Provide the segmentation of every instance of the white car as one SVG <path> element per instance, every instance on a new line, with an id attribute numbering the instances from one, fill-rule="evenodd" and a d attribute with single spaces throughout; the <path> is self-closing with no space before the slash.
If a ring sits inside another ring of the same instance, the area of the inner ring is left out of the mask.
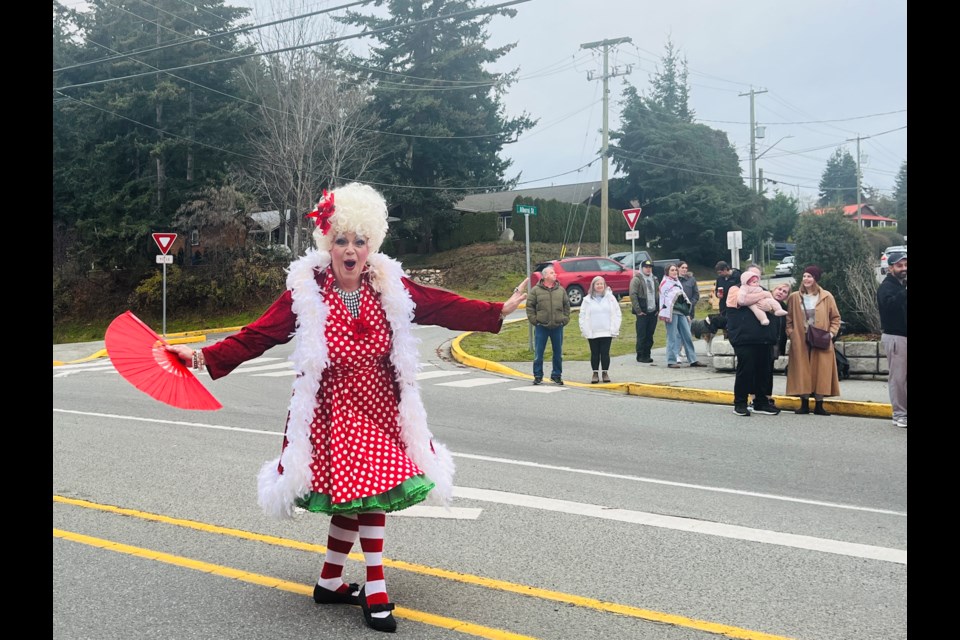
<path id="1" fill-rule="evenodd" d="M 795 264 L 795 257 L 791 255 L 783 258 L 780 263 L 777 264 L 774 269 L 774 274 L 777 276 L 791 276 L 794 274 Z"/>
<path id="2" fill-rule="evenodd" d="M 888 255 L 892 252 L 896 251 L 901 252 L 907 252 L 907 246 L 903 245 L 898 245 L 896 246 L 891 246 L 886 248 L 883 253 L 881 257 L 880 264 L 880 271 L 881 275 L 885 275 L 887 272 L 888 263 L 887 265 Z"/>

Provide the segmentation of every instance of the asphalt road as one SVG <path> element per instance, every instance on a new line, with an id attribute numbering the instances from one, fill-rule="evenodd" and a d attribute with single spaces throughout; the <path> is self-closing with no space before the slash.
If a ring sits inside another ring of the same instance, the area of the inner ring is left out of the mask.
<path id="1" fill-rule="evenodd" d="M 426 326 L 417 331 L 422 340 L 422 391 L 433 432 L 455 452 L 457 499 L 446 519 L 426 510 L 388 517 L 384 554 L 389 594 L 398 606 L 399 635 L 409 638 L 678 639 L 728 638 L 830 640 L 906 638 L 907 432 L 880 421 L 838 416 L 736 416 L 724 407 L 530 383 L 458 366 L 445 356 L 453 332 Z M 277 456 L 292 377 L 287 369 L 288 344 L 206 386 L 225 406 L 218 412 L 185 412 L 155 402 L 123 380 L 105 360 L 53 369 L 53 637 L 59 640 L 153 638 L 318 638 L 377 637 L 353 607 L 315 605 L 310 595 L 322 563 L 328 517 L 306 513 L 288 522 L 267 519 L 256 504 L 256 476 L 262 463 Z M 347 563 L 345 578 L 364 582 L 360 555 Z"/>

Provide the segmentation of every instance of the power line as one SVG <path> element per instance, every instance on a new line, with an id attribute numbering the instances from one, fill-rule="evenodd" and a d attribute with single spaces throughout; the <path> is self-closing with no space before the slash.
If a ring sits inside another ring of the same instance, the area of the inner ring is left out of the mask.
<path id="1" fill-rule="evenodd" d="M 177 71 L 220 63 L 245 59 L 335 43 L 356 38 L 373 36 L 379 33 L 421 25 L 446 19 L 462 17 L 492 12 L 508 6 L 527 2 L 531 0 L 511 0 L 497 4 L 480 8 L 461 11 L 385 27 L 327 39 L 301 45 L 297 45 L 266 52 L 255 52 L 221 59 L 202 62 L 154 71 L 63 86 L 57 89 L 63 90 L 91 86 L 152 75 L 159 73 Z"/>
<path id="2" fill-rule="evenodd" d="M 271 22 L 220 32 L 216 32 L 205 36 L 173 42 L 158 46 L 115 55 L 113 56 L 85 62 L 54 69 L 53 73 L 106 62 L 110 62 L 136 55 L 151 53 L 173 47 L 203 42 L 215 38 L 228 36 L 273 26 L 288 22 L 307 18 L 326 13 L 359 5 L 368 4 L 374 0 L 362 0 L 339 6 L 298 15 Z M 132 15 L 142 19 L 148 19 L 128 11 Z M 200 25 L 187 22 L 201 29 Z M 115 5 L 122 10 L 127 11 L 122 7 Z"/>

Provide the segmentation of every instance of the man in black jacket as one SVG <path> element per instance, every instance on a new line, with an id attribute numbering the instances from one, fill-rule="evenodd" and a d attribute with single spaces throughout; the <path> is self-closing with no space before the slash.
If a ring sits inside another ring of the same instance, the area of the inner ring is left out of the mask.
<path id="1" fill-rule="evenodd" d="M 885 349 L 888 365 L 888 387 L 893 413 L 893 422 L 895 426 L 907 428 L 907 252 L 891 252 L 888 256 L 888 273 L 876 292 L 882 332 L 881 341 Z"/>
<path id="2" fill-rule="evenodd" d="M 653 362 L 651 354 L 658 317 L 659 303 L 659 279 L 653 275 L 653 263 L 646 259 L 641 265 L 640 271 L 634 274 L 629 286 L 629 294 L 632 310 L 636 317 L 636 358 L 637 362 L 649 364 Z"/>
<path id="3" fill-rule="evenodd" d="M 734 388 L 734 413 L 746 417 L 750 416 L 747 405 L 749 395 L 753 394 L 753 413 L 776 415 L 781 411 L 771 403 L 773 369 L 772 346 L 777 344 L 779 335 L 779 324 L 772 321 L 767 325 L 761 325 L 759 321 L 750 308 L 737 306 L 726 307 L 726 336 L 733 347 L 737 361 Z M 773 314 L 767 313 L 770 320 L 776 319 Z"/>

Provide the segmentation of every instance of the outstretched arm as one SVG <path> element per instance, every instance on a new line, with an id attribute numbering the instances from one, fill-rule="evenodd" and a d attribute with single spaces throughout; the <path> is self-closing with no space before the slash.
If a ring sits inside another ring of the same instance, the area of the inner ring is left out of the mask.
<path id="1" fill-rule="evenodd" d="M 467 331 L 482 331 L 498 333 L 502 326 L 503 318 L 517 309 L 519 305 L 525 298 L 525 291 L 518 287 L 504 303 L 496 303 L 466 298 L 450 291 L 419 284 L 405 277 L 402 282 L 415 303 L 414 322 L 418 324 L 442 326 L 449 329 Z"/>

